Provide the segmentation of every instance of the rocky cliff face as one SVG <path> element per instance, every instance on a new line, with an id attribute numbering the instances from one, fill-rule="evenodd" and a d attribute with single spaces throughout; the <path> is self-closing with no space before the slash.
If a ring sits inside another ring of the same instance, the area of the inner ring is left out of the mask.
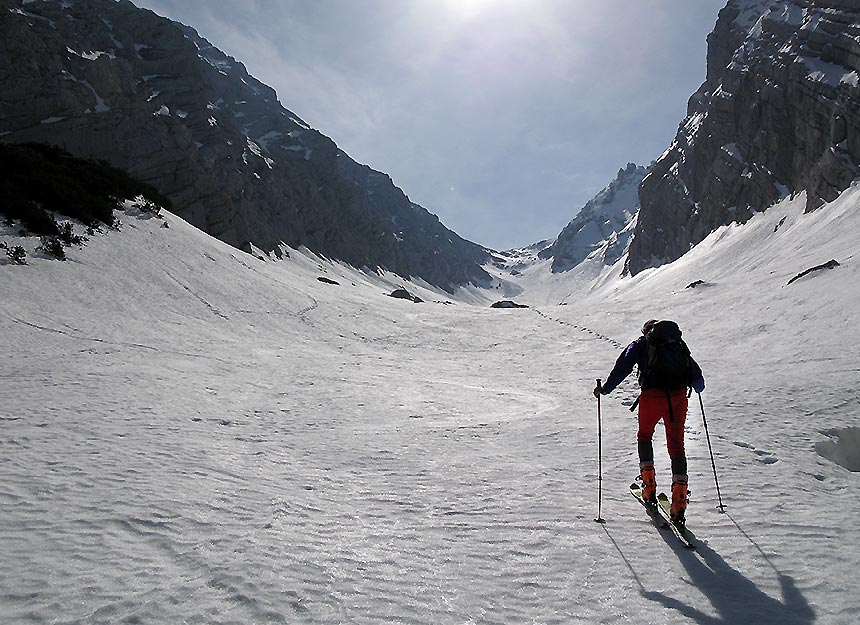
<path id="1" fill-rule="evenodd" d="M 359 267 L 384 268 L 407 277 L 416 276 L 449 290 L 466 283 L 480 283 L 490 278 L 479 265 L 489 259 L 487 251 L 447 230 L 436 217 L 409 199 L 386 175 L 355 162 L 328 139 L 281 105 L 272 89 L 250 76 L 243 65 L 215 48 L 192 29 L 160 17 L 125 0 L 0 0 L 0 142 L 36 141 L 57 144 L 76 155 L 104 159 L 155 186 L 173 200 L 176 212 L 199 228 L 235 246 L 246 249 L 252 244 L 270 252 L 282 242 L 294 247 L 304 245 L 318 253 Z"/>
<path id="2" fill-rule="evenodd" d="M 689 101 L 688 112 L 672 145 L 657 161 L 651 174 L 642 182 L 639 195 L 641 207 L 626 265 L 631 274 L 678 258 L 722 224 L 745 221 L 786 195 L 807 192 L 807 210 L 813 210 L 836 198 L 859 173 L 860 154 L 860 0 L 729 0 L 708 40 L 707 79 Z"/>
<path id="3" fill-rule="evenodd" d="M 568 271 L 593 254 L 599 254 L 603 263 L 609 266 L 617 261 L 627 250 L 636 213 L 639 209 L 638 188 L 650 169 L 630 163 L 624 168 L 619 170 L 616 179 L 589 201 L 576 216 L 562 231 L 554 243 L 539 253 L 540 258 L 553 258 L 552 273 Z"/>

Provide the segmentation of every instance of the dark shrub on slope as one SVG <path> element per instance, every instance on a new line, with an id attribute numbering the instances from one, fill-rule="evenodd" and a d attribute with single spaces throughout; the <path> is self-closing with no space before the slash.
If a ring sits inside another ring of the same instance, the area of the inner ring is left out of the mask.
<path id="1" fill-rule="evenodd" d="M 57 147 L 33 143 L 21 144 L 0 144 L 0 212 L 8 218 L 19 220 L 31 232 L 42 235 L 56 235 L 60 232 L 50 212 L 56 212 L 78 220 L 92 228 L 102 224 L 110 225 L 114 222 L 113 212 L 119 201 L 141 196 L 170 210 L 171 202 L 151 186 L 141 182 L 105 162 L 79 159 Z"/>

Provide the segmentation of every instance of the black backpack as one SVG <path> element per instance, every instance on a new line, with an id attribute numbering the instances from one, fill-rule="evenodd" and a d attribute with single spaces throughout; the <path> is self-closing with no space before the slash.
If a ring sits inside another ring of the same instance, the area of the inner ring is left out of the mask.
<path id="1" fill-rule="evenodd" d="M 682 338 L 682 332 L 675 321 L 663 320 L 655 323 L 646 330 L 645 337 L 648 351 L 647 358 L 639 373 L 639 381 L 642 389 L 658 388 L 668 391 L 684 389 L 690 386 L 692 375 L 690 360 L 690 351 Z"/>

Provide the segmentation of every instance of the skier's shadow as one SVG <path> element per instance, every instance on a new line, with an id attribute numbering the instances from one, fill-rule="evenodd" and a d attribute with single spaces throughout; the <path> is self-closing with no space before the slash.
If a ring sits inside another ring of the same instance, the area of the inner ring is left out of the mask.
<path id="1" fill-rule="evenodd" d="M 695 552 L 678 545 L 673 536 L 667 538 L 667 542 L 673 547 L 690 578 L 690 583 L 706 596 L 718 615 L 711 616 L 694 607 L 660 592 L 648 591 L 613 538 L 612 541 L 636 579 L 642 596 L 679 612 L 702 625 L 733 625 L 739 623 L 755 623 L 759 625 L 811 625 L 815 620 L 815 612 L 797 587 L 793 578 L 780 572 L 756 543 L 734 520 L 729 517 L 736 526 L 761 554 L 778 577 L 781 588 L 782 600 L 773 598 L 758 588 L 755 583 L 733 568 L 717 553 L 702 542 L 697 542 Z"/>

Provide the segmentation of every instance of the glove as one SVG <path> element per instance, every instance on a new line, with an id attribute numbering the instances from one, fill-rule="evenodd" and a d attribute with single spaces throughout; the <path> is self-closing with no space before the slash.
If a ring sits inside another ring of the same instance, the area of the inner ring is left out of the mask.
<path id="1" fill-rule="evenodd" d="M 598 397 L 602 394 L 606 394 L 603 390 L 602 386 L 600 385 L 596 385 L 593 391 L 595 398 L 600 398 Z"/>

